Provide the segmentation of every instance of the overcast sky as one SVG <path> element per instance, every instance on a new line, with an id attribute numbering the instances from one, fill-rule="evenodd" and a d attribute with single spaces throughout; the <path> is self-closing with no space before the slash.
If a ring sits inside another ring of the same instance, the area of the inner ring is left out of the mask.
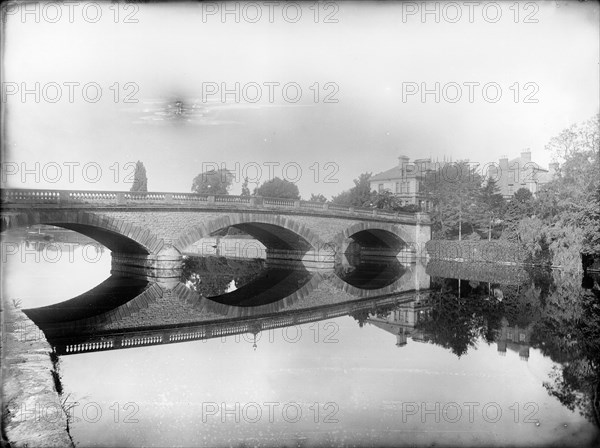
<path id="1" fill-rule="evenodd" d="M 570 2 L 482 3 L 470 9 L 462 3 L 326 3 L 318 5 L 319 15 L 315 24 L 315 5 L 305 2 L 297 8 L 257 3 L 259 8 L 231 3 L 227 7 L 240 13 L 221 16 L 225 5 L 169 4 L 114 5 L 78 4 L 72 9 L 33 5 L 29 11 L 12 7 L 5 28 L 3 104 L 6 109 L 3 187 L 128 190 L 127 175 L 133 171 L 128 162 L 144 161 L 150 191 L 190 191 L 193 178 L 211 163 L 221 165 L 256 179 L 258 164 L 262 169 L 260 182 L 268 179 L 270 162 L 273 175 L 297 181 L 302 197 L 321 192 L 328 197 L 348 188 L 362 171 L 380 172 L 396 165 L 398 156 L 464 159 L 482 163 L 497 161 L 502 154 L 515 158 L 525 147 L 532 150 L 534 160 L 545 166 L 551 161 L 543 146 L 562 129 L 599 112 L 599 5 Z M 23 168 L 36 172 L 35 162 L 40 162 L 38 183 L 33 174 L 21 177 Z M 240 95 L 221 96 L 223 86 L 234 91 L 238 82 Z M 22 95 L 24 87 L 35 92 L 39 82 L 39 95 Z M 439 10 L 439 24 L 434 13 L 423 16 L 424 9 Z M 241 178 L 230 193 L 240 194 Z M 439 103 L 435 99 L 436 81 L 439 85 Z M 421 88 L 432 91 L 423 99 Z M 82 86 L 91 82 L 84 95 Z"/>

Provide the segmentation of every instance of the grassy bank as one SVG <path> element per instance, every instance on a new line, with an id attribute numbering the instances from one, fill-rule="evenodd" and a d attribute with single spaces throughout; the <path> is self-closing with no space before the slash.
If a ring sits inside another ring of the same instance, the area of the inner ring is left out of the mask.
<path id="1" fill-rule="evenodd" d="M 18 302 L 9 303 L 3 302 L 0 314 L 2 321 L 2 344 L 1 348 L 2 366 L 2 416 L 3 436 L 12 448 L 21 447 L 75 447 L 68 431 L 68 422 L 67 415 L 63 408 L 60 393 L 60 378 L 57 370 L 58 360 L 51 357 L 52 350 L 41 331 L 32 323 L 18 307 Z"/>

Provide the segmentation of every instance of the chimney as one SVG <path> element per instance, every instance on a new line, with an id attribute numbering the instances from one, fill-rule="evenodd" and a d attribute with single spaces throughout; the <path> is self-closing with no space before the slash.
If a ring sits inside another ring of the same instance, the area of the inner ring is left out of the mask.
<path id="1" fill-rule="evenodd" d="M 527 162 L 531 162 L 531 152 L 529 148 L 526 148 L 525 150 L 521 152 L 521 158 Z"/>
<path id="2" fill-rule="evenodd" d="M 501 170 L 507 170 L 508 168 L 508 157 L 505 155 L 501 155 L 499 159 L 499 163 Z"/>
<path id="3" fill-rule="evenodd" d="M 398 158 L 399 162 L 399 166 L 401 167 L 407 164 L 409 160 L 409 157 L 402 155 L 401 154 Z"/>
<path id="4" fill-rule="evenodd" d="M 529 346 L 524 346 L 520 348 L 519 352 L 519 356 L 521 360 L 527 361 L 529 358 L 530 353 Z"/>
<path id="5" fill-rule="evenodd" d="M 397 334 L 397 341 L 396 345 L 397 347 L 401 347 L 407 345 L 407 337 L 403 332 Z"/>

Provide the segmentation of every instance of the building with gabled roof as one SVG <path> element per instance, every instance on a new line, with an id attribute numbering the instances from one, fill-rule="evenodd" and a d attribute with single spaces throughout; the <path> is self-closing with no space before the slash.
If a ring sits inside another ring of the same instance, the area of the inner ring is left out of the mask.
<path id="1" fill-rule="evenodd" d="M 516 191 L 522 188 L 528 189 L 534 196 L 538 192 L 540 187 L 553 179 L 558 168 L 558 163 L 551 163 L 547 170 L 531 159 L 531 152 L 528 148 L 521 152 L 520 156 L 509 160 L 507 156 L 503 156 L 499 159 L 499 163 L 491 165 L 488 171 L 488 177 L 495 179 L 502 195 L 507 199 L 513 196 Z"/>
<path id="2" fill-rule="evenodd" d="M 423 182 L 425 177 L 428 172 L 437 169 L 441 166 L 439 162 L 432 162 L 430 158 L 416 159 L 411 163 L 408 156 L 402 155 L 398 157 L 399 163 L 390 169 L 372 176 L 370 180 L 370 190 L 379 192 L 388 191 L 398 197 L 402 205 L 408 205 L 413 204 L 421 207 L 422 210 L 426 211 L 430 209 L 431 202 L 423 190 Z"/>

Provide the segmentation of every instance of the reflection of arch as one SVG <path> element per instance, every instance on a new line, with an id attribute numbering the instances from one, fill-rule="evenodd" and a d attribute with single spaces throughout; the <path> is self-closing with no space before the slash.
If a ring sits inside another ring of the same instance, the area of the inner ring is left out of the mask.
<path id="1" fill-rule="evenodd" d="M 335 241 L 340 246 L 344 240 L 351 239 L 363 247 L 391 249 L 398 252 L 404 248 L 413 238 L 409 232 L 401 225 L 382 222 L 367 222 L 366 221 L 352 225 L 336 236 Z"/>
<path id="2" fill-rule="evenodd" d="M 234 291 L 217 296 L 210 297 L 210 300 L 222 304 L 246 308 L 267 305 L 281 300 L 291 295 L 310 281 L 312 274 L 303 269 L 267 268 L 260 276 L 249 283 L 240 287 Z"/>
<path id="3" fill-rule="evenodd" d="M 363 298 L 374 297 L 389 294 L 403 292 L 407 290 L 407 288 L 413 289 L 410 285 L 410 270 L 405 270 L 402 275 L 394 278 L 393 281 L 379 288 L 365 289 L 347 282 L 337 275 L 333 275 L 329 280 L 335 287 L 353 296 Z"/>
<path id="4" fill-rule="evenodd" d="M 103 314 L 124 305 L 144 292 L 148 286 L 148 282 L 144 280 L 115 276 L 110 277 L 90 290 L 74 298 L 48 306 L 26 309 L 22 311 L 37 324 L 42 323 L 53 323 L 79 320 L 89 318 Z"/>
<path id="5" fill-rule="evenodd" d="M 63 211 L 49 210 L 47 211 L 24 212 L 15 216 L 3 217 L 2 222 L 2 231 L 40 224 L 49 224 L 78 232 L 97 241 L 114 252 L 145 254 L 156 253 L 163 247 L 163 241 L 150 233 L 148 230 L 124 221 L 115 218 L 111 218 L 98 214 L 80 211 Z"/>
<path id="6" fill-rule="evenodd" d="M 347 272 L 337 271 L 336 275 L 345 282 L 359 289 L 366 290 L 380 290 L 397 282 L 406 271 L 405 267 L 395 259 L 387 263 L 361 263 L 357 266 L 352 268 Z"/>
<path id="7" fill-rule="evenodd" d="M 227 227 L 235 227 L 249 234 L 258 240 L 269 249 L 282 249 L 307 251 L 311 249 L 317 249 L 323 245 L 317 234 L 304 225 L 295 220 L 285 216 L 270 214 L 248 213 L 233 213 L 224 215 L 216 219 L 188 228 L 176 241 L 173 246 L 182 251 L 188 246 L 199 240 Z"/>
<path id="8" fill-rule="evenodd" d="M 231 318 L 235 318 L 261 315 L 279 312 L 293 305 L 309 295 L 323 280 L 323 276 L 319 273 L 312 273 L 302 285 L 298 284 L 295 290 L 288 290 L 287 295 L 283 295 L 278 300 L 255 306 L 237 306 L 230 302 L 221 301 L 221 303 L 217 302 L 214 297 L 209 299 L 205 298 L 201 299 L 202 308 L 207 311 Z M 244 289 L 243 286 L 240 290 Z M 220 297 L 226 297 L 226 295 Z"/>

